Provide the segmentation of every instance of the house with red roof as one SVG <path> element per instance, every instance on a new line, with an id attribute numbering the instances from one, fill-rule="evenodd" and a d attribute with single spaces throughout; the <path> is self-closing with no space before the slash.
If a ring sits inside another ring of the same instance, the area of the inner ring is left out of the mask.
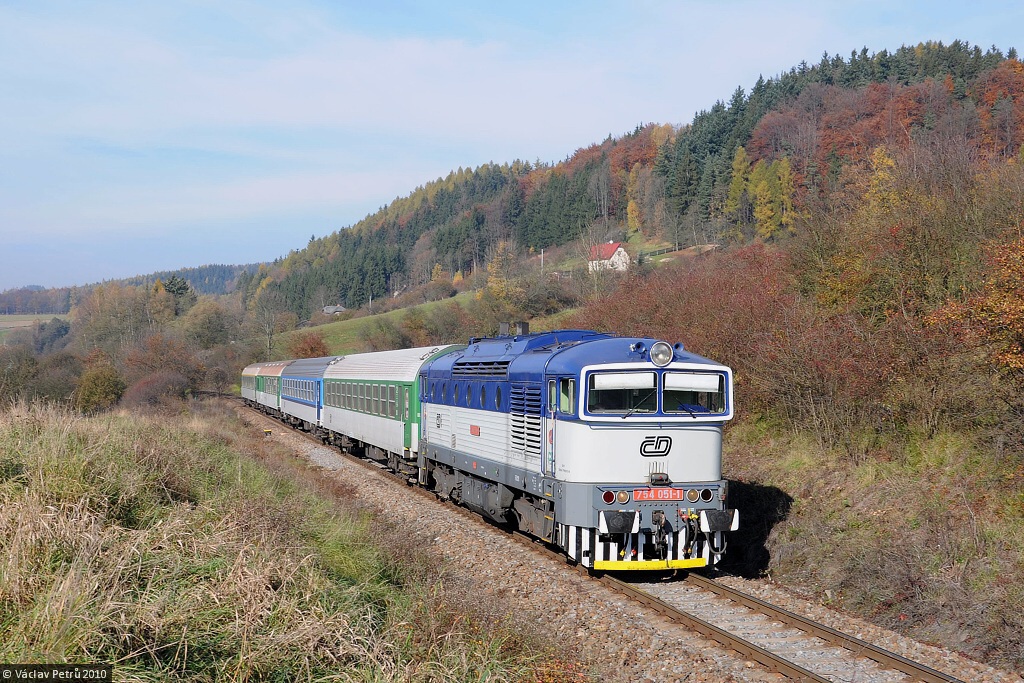
<path id="1" fill-rule="evenodd" d="M 588 272 L 604 270 L 626 271 L 630 264 L 630 257 L 620 242 L 609 241 L 608 243 L 604 243 L 593 246 L 590 251 L 590 259 L 588 263 Z"/>

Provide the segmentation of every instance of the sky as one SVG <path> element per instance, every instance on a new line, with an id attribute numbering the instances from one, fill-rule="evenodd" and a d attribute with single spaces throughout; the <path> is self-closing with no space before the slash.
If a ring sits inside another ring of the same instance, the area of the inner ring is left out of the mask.
<path id="1" fill-rule="evenodd" d="M 267 262 L 353 224 L 395 199 L 456 169 L 516 160 L 556 162 L 593 143 L 630 132 L 640 123 L 689 124 L 697 112 L 801 63 L 865 48 L 871 53 L 930 40 L 1023 50 L 1024 3 L 1018 1 L 782 0 L 640 0 L 628 3 L 602 0 L 442 1 L 291 0 L 287 2 L 227 0 L 96 1 L 0 0 L 0 291 L 27 285 L 70 286 L 207 264 Z"/>

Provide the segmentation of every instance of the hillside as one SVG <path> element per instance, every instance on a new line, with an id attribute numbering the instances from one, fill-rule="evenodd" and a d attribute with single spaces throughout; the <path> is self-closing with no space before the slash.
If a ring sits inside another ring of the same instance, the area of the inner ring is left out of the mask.
<path id="1" fill-rule="evenodd" d="M 354 308 L 430 282 L 435 267 L 464 276 L 482 269 L 498 243 L 508 241 L 530 253 L 579 240 L 594 243 L 640 231 L 676 244 L 773 239 L 792 233 L 798 210 L 836 190 L 844 167 L 866 162 L 872 148 L 879 143 L 900 143 L 935 124 L 940 94 L 982 112 L 996 106 L 999 92 L 997 67 L 1016 57 L 958 42 L 930 43 L 871 54 L 864 49 L 845 58 L 825 55 L 816 65 L 802 64 L 776 77 L 758 80 L 749 93 L 738 87 L 728 102 L 717 102 L 685 126 L 641 124 L 632 133 L 578 150 L 556 165 L 515 161 L 456 171 L 418 188 L 351 227 L 312 241 L 243 286 L 253 295 L 267 277 L 299 317 L 305 319 L 325 301 Z M 1012 155 L 1011 140 L 999 140 L 1005 102 L 977 121 L 990 149 Z M 796 128 L 801 110 L 816 120 L 810 128 Z"/>

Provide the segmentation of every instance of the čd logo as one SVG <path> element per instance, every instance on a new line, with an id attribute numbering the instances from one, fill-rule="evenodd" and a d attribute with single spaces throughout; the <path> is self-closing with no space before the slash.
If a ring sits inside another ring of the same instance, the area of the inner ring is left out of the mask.
<path id="1" fill-rule="evenodd" d="M 640 455 L 647 457 L 665 456 L 670 452 L 672 445 L 672 441 L 671 437 L 665 436 L 648 436 L 642 442 L 640 448 Z"/>

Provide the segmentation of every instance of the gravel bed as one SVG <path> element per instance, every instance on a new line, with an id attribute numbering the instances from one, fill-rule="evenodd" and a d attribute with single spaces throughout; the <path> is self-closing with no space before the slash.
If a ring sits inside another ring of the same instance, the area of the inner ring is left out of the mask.
<path id="1" fill-rule="evenodd" d="M 787 610 L 814 620 L 912 660 L 965 681 L 988 681 L 1002 683 L 1024 683 L 1020 674 L 1002 670 L 969 659 L 953 651 L 919 642 L 852 616 L 837 611 L 797 596 L 785 588 L 765 580 L 748 580 L 737 577 L 721 576 L 716 579 L 731 587 Z"/>
<path id="2" fill-rule="evenodd" d="M 430 551 L 444 559 L 445 574 L 460 576 L 476 598 L 549 632 L 553 641 L 587 662 L 595 680 L 628 683 L 740 681 L 782 681 L 786 678 L 766 671 L 683 627 L 643 612 L 644 608 L 582 575 L 562 561 L 527 551 L 517 542 L 484 523 L 414 493 L 404 484 L 349 462 L 337 450 L 313 442 L 276 421 L 243 411 L 246 421 L 261 420 L 260 428 L 272 427 L 272 436 L 324 471 L 325 476 L 337 477 L 354 487 L 362 505 L 378 512 L 416 537 L 432 539 Z M 1018 675 L 993 669 L 944 650 L 922 644 L 798 598 L 776 586 L 763 582 L 724 577 L 723 581 L 787 609 L 807 616 L 967 681 L 1024 683 Z"/>

